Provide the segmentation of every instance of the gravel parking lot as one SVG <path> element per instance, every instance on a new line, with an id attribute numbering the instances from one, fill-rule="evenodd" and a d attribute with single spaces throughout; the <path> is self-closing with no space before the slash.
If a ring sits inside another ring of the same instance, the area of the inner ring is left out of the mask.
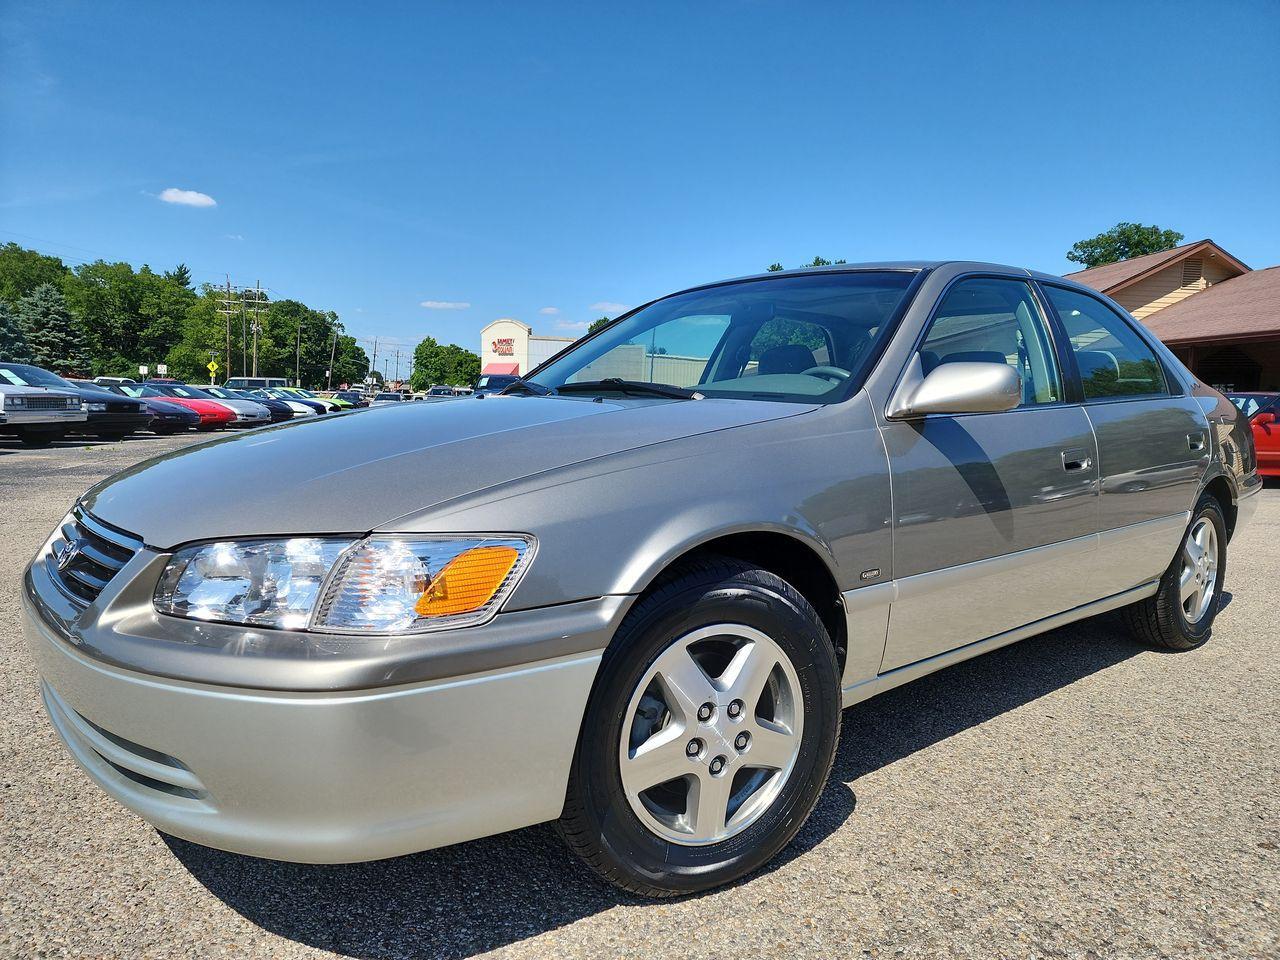
<path id="1" fill-rule="evenodd" d="M 1160 654 L 1135 646 L 1112 615 L 1068 627 L 956 667 L 848 710 L 834 772 L 815 815 L 777 864 L 730 889 L 674 902 L 648 903 L 623 896 L 595 880 L 563 850 L 551 827 L 542 827 L 381 863 L 325 867 L 290 865 L 226 854 L 165 837 L 103 795 L 64 752 L 40 710 L 36 676 L 20 639 L 17 597 L 21 568 L 72 501 L 92 482 L 145 457 L 198 441 L 191 436 L 29 450 L 0 437 L 0 953 L 13 956 L 348 956 L 365 958 L 502 956 L 911 957 L 1280 957 L 1280 636 L 1274 590 L 1280 565 L 1280 488 L 1268 489 L 1256 520 L 1232 543 L 1226 582 L 1229 598 L 1209 646 L 1190 654 Z"/>

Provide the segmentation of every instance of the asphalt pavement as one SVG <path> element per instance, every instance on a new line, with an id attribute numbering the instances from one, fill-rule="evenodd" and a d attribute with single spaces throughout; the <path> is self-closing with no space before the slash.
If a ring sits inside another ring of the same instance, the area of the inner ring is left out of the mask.
<path id="1" fill-rule="evenodd" d="M 545 826 L 389 861 L 345 866 L 295 866 L 218 852 L 162 835 L 94 787 L 61 746 L 40 709 L 36 675 L 20 638 L 17 599 L 21 569 L 75 498 L 98 479 L 156 453 L 197 441 L 192 437 L 76 443 L 34 452 L 0 439 L 0 955 L 111 957 L 578 957 L 1072 957 L 1280 957 L 1280 488 L 1267 489 L 1257 517 L 1230 545 L 1224 607 L 1209 645 L 1189 654 L 1157 653 L 1136 645 L 1113 614 L 1064 628 L 960 665 L 847 710 L 834 773 L 810 822 L 774 865 L 731 888 L 674 902 L 649 903 L 620 894 L 588 874 Z"/>

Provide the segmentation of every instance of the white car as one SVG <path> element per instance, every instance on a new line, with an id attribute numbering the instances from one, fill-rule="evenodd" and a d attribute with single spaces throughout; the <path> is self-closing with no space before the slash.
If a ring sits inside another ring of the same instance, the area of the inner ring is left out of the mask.
<path id="1" fill-rule="evenodd" d="M 63 438 L 69 425 L 86 422 L 87 414 L 82 408 L 80 396 L 66 390 L 54 389 L 52 385 L 58 378 L 50 379 L 50 386 L 42 385 L 42 378 L 53 376 L 38 368 L 23 364 L 7 364 L 0 364 L 0 404 L 4 417 L 0 421 L 0 433 L 17 436 L 24 445 L 36 447 L 45 446 Z"/>
<path id="2" fill-rule="evenodd" d="M 405 398 L 402 394 L 395 392 L 380 392 L 374 396 L 370 403 L 370 406 L 377 406 L 395 403 L 404 402 Z"/>

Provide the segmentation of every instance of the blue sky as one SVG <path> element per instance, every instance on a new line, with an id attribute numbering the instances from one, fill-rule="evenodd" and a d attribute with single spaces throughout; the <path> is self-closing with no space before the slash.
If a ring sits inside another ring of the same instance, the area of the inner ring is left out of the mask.
<path id="1" fill-rule="evenodd" d="M 1280 11 L 1276 2 L 822 4 L 496 4 L 80 3 L 4 0 L 0 15 L 0 241 L 14 240 L 77 261 L 103 257 L 163 268 L 185 259 L 199 281 L 254 283 L 340 314 L 350 333 L 414 342 L 426 333 L 476 349 L 480 327 L 501 315 L 519 318 L 542 332 L 573 335 L 593 318 L 687 285 L 811 259 L 980 258 L 1064 272 L 1070 243 L 1127 219 L 1212 237 L 1254 267 L 1280 263 Z M 199 192 L 217 205 L 164 202 L 165 190 Z"/>

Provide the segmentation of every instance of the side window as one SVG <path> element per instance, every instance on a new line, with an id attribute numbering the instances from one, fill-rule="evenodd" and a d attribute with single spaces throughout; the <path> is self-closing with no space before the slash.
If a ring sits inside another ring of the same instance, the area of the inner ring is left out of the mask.
<path id="1" fill-rule="evenodd" d="M 761 325 L 751 339 L 747 363 L 740 376 L 763 375 L 781 373 L 800 373 L 814 366 L 831 365 L 833 352 L 827 332 L 820 326 L 810 322 L 775 316 Z"/>
<path id="2" fill-rule="evenodd" d="M 1168 393 L 1164 372 L 1153 351 L 1122 317 L 1101 301 L 1082 293 L 1046 284 L 1044 289 L 1060 317 L 1076 359 L 1086 400 L 1117 397 L 1164 395 Z"/>
<path id="3" fill-rule="evenodd" d="M 972 278 L 958 282 L 950 288 L 937 308 L 936 316 L 920 349 L 922 368 L 926 375 L 942 363 L 964 361 L 1005 363 L 1015 368 L 1022 379 L 1023 391 L 1022 406 L 1057 402 L 1063 399 L 1062 384 L 1047 326 L 1027 283 L 1012 279 Z"/>

